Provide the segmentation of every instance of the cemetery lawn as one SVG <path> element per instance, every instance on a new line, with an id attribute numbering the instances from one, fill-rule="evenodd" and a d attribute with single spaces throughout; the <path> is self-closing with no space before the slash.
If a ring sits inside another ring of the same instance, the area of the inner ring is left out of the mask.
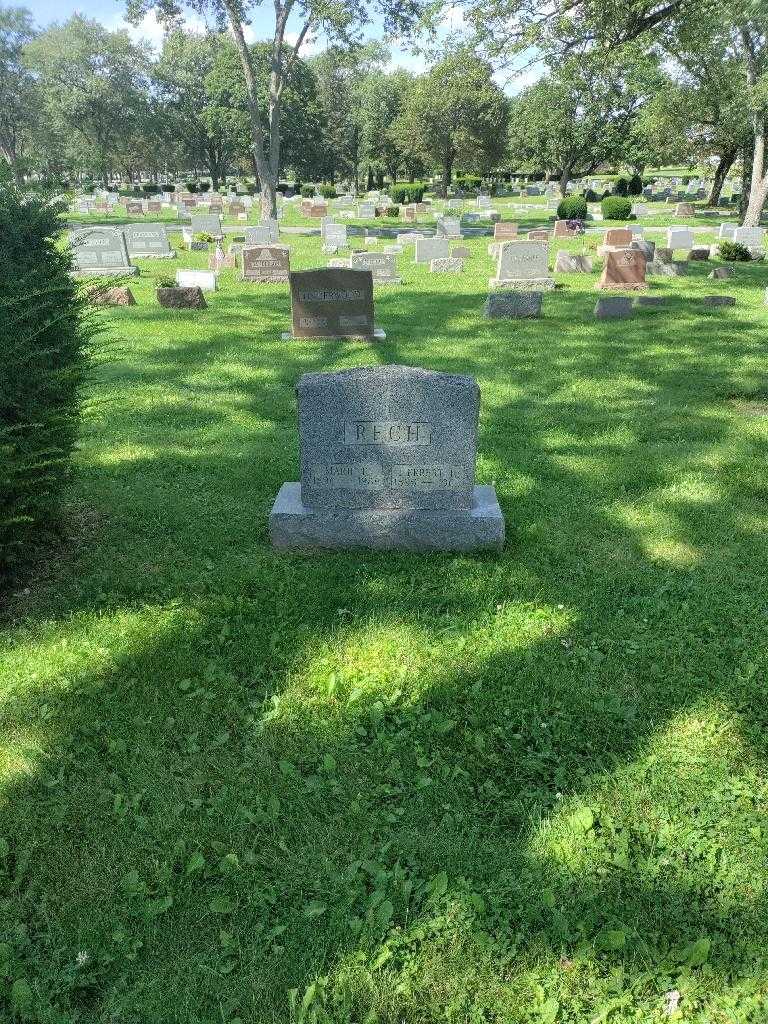
<path id="1" fill-rule="evenodd" d="M 669 295 L 669 306 L 612 323 L 593 320 L 596 274 L 561 276 L 539 322 L 488 322 L 480 317 L 492 263 L 478 238 L 464 276 L 434 275 L 399 255 L 403 286 L 376 289 L 377 320 L 388 333 L 383 343 L 280 341 L 289 321 L 288 286 L 243 285 L 227 270 L 203 313 L 159 309 L 151 278 L 206 263 L 206 254 L 181 252 L 176 261 L 140 261 L 135 307 L 110 311 L 67 502 L 68 537 L 9 599 L 0 635 L 0 1019 L 47 1024 L 267 1024 L 304 1021 L 367 1024 L 622 1024 L 676 1020 L 706 1024 L 762 1022 L 768 1014 L 768 705 L 766 698 L 768 635 L 768 355 L 764 265 L 738 266 L 733 280 L 708 282 L 706 262 L 677 279 L 653 279 L 651 294 Z M 508 529 L 503 555 L 279 554 L 268 546 L 267 514 L 282 482 L 297 479 L 298 445 L 294 385 L 300 373 L 391 362 L 474 375 L 482 391 L 477 482 L 495 482 Z M 319 238 L 291 238 L 293 268 L 321 265 Z M 697 300 L 712 292 L 736 295 L 734 309 L 701 309 Z"/>

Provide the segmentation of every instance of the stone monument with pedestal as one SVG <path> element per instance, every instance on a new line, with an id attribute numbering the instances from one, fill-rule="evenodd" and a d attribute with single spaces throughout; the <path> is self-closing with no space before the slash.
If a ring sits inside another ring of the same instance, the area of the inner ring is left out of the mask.
<path id="1" fill-rule="evenodd" d="M 268 520 L 272 544 L 280 549 L 363 548 L 386 550 L 447 551 L 501 550 L 504 540 L 504 520 L 492 485 L 475 485 L 476 443 L 480 389 L 472 377 L 389 364 L 331 373 L 305 373 L 297 384 L 300 449 L 300 481 L 282 485 Z"/>

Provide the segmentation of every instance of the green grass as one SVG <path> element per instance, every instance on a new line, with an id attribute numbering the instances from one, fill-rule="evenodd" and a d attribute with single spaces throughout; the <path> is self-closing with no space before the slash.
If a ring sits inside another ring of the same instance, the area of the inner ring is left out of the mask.
<path id="1" fill-rule="evenodd" d="M 739 266 L 732 281 L 707 282 L 708 264 L 651 287 L 671 303 L 623 322 L 594 321 L 595 276 L 563 276 L 538 322 L 488 322 L 480 314 L 492 265 L 480 238 L 463 276 L 433 275 L 401 255 L 402 287 L 376 289 L 377 321 L 388 331 L 385 343 L 280 341 L 289 320 L 288 287 L 244 285 L 229 271 L 203 313 L 160 310 L 150 275 L 168 273 L 168 263 L 142 260 L 135 307 L 112 310 L 66 503 L 69 538 L 11 598 L 0 644 L 0 1019 L 60 1024 L 196 1024 L 305 1021 L 370 1024 L 599 1024 L 764 1022 L 768 1013 L 766 650 L 768 379 L 766 267 Z M 268 546 L 267 515 L 281 482 L 297 478 L 298 446 L 294 385 L 301 372 L 391 362 L 476 375 L 482 392 L 477 481 L 495 482 L 509 532 L 503 555 L 278 554 Z M 319 238 L 290 238 L 294 268 L 321 265 Z M 735 309 L 702 311 L 696 299 L 719 290 L 738 297 Z M 204 266 L 207 254 L 181 252 L 175 266 Z M 668 992 L 680 992 L 678 1017 L 663 1016 Z"/>

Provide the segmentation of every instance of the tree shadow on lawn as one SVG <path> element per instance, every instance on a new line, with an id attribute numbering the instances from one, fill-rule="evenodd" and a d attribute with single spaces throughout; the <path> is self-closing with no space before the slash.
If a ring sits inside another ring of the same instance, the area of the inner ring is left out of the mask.
<path id="1" fill-rule="evenodd" d="M 377 360 L 414 362 L 426 345 L 389 339 L 386 347 L 288 343 L 269 378 L 239 384 L 262 427 L 232 424 L 228 398 L 212 438 L 173 440 L 172 423 L 153 454 L 80 468 L 82 490 L 112 508 L 115 519 L 73 566 L 84 586 L 65 592 L 56 614 L 74 617 L 68 643 L 86 654 L 68 669 L 54 623 L 42 622 L 35 646 L 54 645 L 38 676 L 6 700 L 2 717 L 20 752 L 17 778 L 4 789 L 0 831 L 9 843 L 4 887 L 14 971 L 61 1012 L 163 1021 L 288 1019 L 286 991 L 329 973 L 328 1010 L 347 1024 L 375 1006 L 381 1021 L 443 1019 L 445 1007 L 521 1020 L 536 1002 L 535 982 L 586 1017 L 601 997 L 658 1005 L 668 982 L 695 1000 L 698 981 L 678 972 L 688 943 L 707 935 L 713 943 L 704 991 L 725 998 L 762 969 L 765 838 L 757 824 L 766 746 L 762 673 L 766 630 L 759 603 L 768 561 L 757 534 L 767 489 L 751 459 L 761 446 L 717 400 L 741 379 L 737 361 L 754 351 L 754 326 L 735 325 L 731 344 L 703 331 L 691 346 L 693 319 L 665 325 L 666 360 L 647 352 L 648 324 L 584 325 L 584 341 L 566 339 L 566 313 L 556 346 L 537 345 L 535 325 L 482 325 L 464 360 L 488 391 L 481 413 L 480 467 L 495 474 L 510 537 L 502 558 L 356 553 L 310 556 L 277 554 L 266 547 L 266 513 L 281 481 L 297 477 L 293 385 L 300 372 Z M 185 362 L 168 374 L 167 351 L 154 371 L 126 365 L 124 379 L 184 388 L 197 360 L 217 358 L 235 343 L 226 329 L 178 351 Z M 431 352 L 433 369 L 459 369 L 459 355 Z M 124 425 L 156 424 L 152 410 L 128 410 Z M 80 948 L 94 957 L 87 973 L 71 966 Z"/>

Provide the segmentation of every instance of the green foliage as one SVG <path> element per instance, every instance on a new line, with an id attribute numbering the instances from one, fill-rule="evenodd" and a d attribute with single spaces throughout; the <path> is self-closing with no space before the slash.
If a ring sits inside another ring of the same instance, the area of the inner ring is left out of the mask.
<path id="1" fill-rule="evenodd" d="M 592 188 L 587 188 L 584 194 L 584 197 L 587 203 L 594 203 L 598 201 L 600 197 L 598 195 Z"/>
<path id="2" fill-rule="evenodd" d="M 401 205 L 412 203 L 422 202 L 427 186 L 424 182 L 413 182 L 411 183 L 398 183 L 391 185 L 388 191 L 390 196 L 394 203 Z"/>
<path id="3" fill-rule="evenodd" d="M 314 185 L 310 184 L 305 184 L 301 186 L 300 193 L 302 197 L 307 198 L 311 198 L 315 196 L 316 190 Z"/>
<path id="4" fill-rule="evenodd" d="M 630 199 L 619 195 L 608 195 L 601 201 L 601 208 L 604 219 L 609 220 L 627 220 L 632 218 L 632 203 Z"/>
<path id="5" fill-rule="evenodd" d="M 326 184 L 321 184 L 319 188 L 320 195 L 324 198 L 328 199 L 332 199 L 337 197 L 337 191 L 334 185 Z"/>
<path id="6" fill-rule="evenodd" d="M 160 191 L 160 186 L 153 184 L 143 184 L 141 187 L 142 192 L 146 195 L 157 195 Z"/>
<path id="7" fill-rule="evenodd" d="M 587 200 L 585 196 L 577 195 L 564 197 L 560 202 L 557 209 L 557 219 L 576 220 L 586 220 L 588 212 L 587 205 Z"/>
<path id="8" fill-rule="evenodd" d="M 214 237 L 210 233 L 204 232 L 195 232 L 192 239 L 196 242 L 205 243 L 209 244 L 215 241 Z"/>
<path id="9" fill-rule="evenodd" d="M 400 207 L 397 205 L 393 205 L 385 208 L 384 212 L 386 217 L 391 218 L 398 218 L 400 211 Z"/>
<path id="10" fill-rule="evenodd" d="M 176 278 L 168 274 L 160 274 L 155 279 L 155 288 L 172 288 L 177 287 Z"/>
<path id="11" fill-rule="evenodd" d="M 614 183 L 613 190 L 613 195 L 621 197 L 626 197 L 628 194 L 629 181 L 623 176 L 619 176 Z"/>
<path id="12" fill-rule="evenodd" d="M 83 318 L 83 303 L 69 274 L 70 255 L 56 245 L 61 209 L 44 197 L 27 197 L 10 185 L 0 189 L 0 411 L 0 577 L 16 569 L 31 557 L 37 543 L 56 533 L 60 524 L 61 491 L 68 471 L 80 417 L 80 391 L 86 367 L 86 347 L 90 332 Z"/>
<path id="13" fill-rule="evenodd" d="M 190 193 L 197 193 L 199 189 L 198 182 L 189 180 L 185 182 L 186 191 Z"/>
<path id="14" fill-rule="evenodd" d="M 627 194 L 631 196 L 640 196 L 643 191 L 643 181 L 639 174 L 634 174 L 628 182 L 627 190 Z"/>
<path id="15" fill-rule="evenodd" d="M 207 193 L 211 188 L 211 181 L 202 181 L 199 186 L 199 191 L 202 193 Z"/>
<path id="16" fill-rule="evenodd" d="M 750 262 L 753 258 L 751 251 L 748 247 L 740 243 L 728 240 L 725 240 L 719 243 L 718 249 L 718 253 L 721 259 L 730 262 Z"/>
<path id="17" fill-rule="evenodd" d="M 455 182 L 457 186 L 467 190 L 475 190 L 480 188 L 482 181 L 480 176 L 469 174 L 461 174 L 456 175 Z"/>

